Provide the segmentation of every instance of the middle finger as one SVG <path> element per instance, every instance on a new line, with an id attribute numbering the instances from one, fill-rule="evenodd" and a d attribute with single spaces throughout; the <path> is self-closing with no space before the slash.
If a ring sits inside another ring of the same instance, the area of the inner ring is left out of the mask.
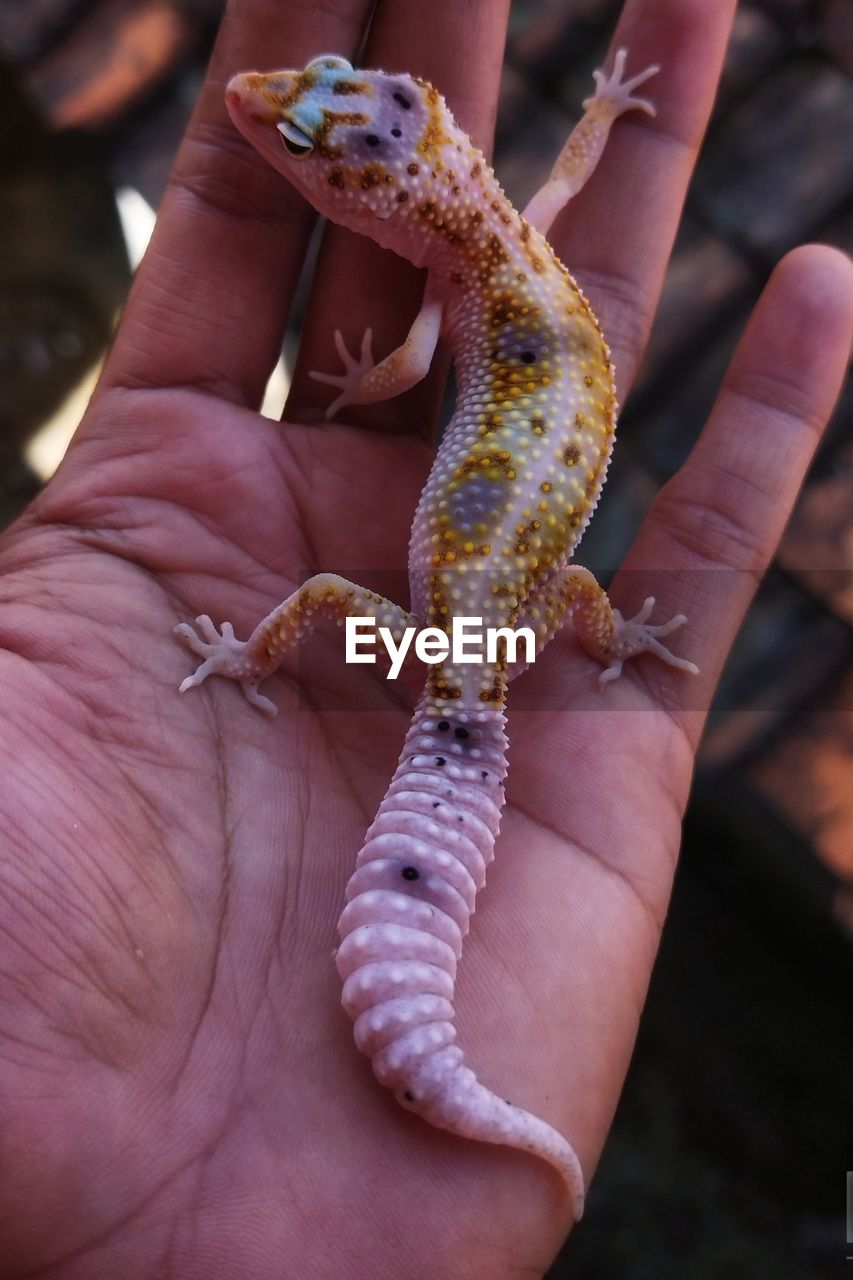
<path id="1" fill-rule="evenodd" d="M 656 117 L 633 111 L 618 121 L 593 178 L 556 221 L 551 239 L 556 251 L 588 295 L 612 352 L 620 400 L 624 399 L 644 350 L 696 158 L 710 116 L 737 0 L 628 0 L 612 41 L 606 66 L 612 66 L 614 49 L 627 47 L 629 76 L 656 62 L 661 70 L 641 91 L 655 103 Z"/>

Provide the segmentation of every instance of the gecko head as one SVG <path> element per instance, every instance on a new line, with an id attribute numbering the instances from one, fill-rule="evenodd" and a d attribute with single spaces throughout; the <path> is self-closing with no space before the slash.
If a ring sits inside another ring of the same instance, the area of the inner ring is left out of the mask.
<path id="1" fill-rule="evenodd" d="M 385 221 L 414 207 L 428 167 L 433 168 L 440 149 L 448 144 L 455 127 L 442 98 L 432 86 L 405 74 L 390 74 L 377 70 L 355 70 L 345 58 L 330 53 L 313 59 L 302 69 L 237 74 L 228 84 L 225 98 L 233 122 L 255 148 L 308 198 L 313 206 L 332 220 L 371 234 L 370 220 Z"/>

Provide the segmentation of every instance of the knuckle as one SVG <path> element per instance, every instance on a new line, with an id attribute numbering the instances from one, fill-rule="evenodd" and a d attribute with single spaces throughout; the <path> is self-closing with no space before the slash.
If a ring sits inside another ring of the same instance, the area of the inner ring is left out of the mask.
<path id="1" fill-rule="evenodd" d="M 700 564 L 752 573 L 759 579 L 765 570 L 771 551 L 755 517 L 755 496 L 750 504 L 731 487 L 722 492 L 688 490 L 682 477 L 675 477 L 660 492 L 652 508 L 651 517 L 675 543 Z"/>
<path id="2" fill-rule="evenodd" d="M 183 193 L 219 214 L 249 222 L 286 220 L 295 205 L 291 191 L 286 184 L 275 181 L 277 176 L 274 170 L 246 145 L 235 131 L 219 125 L 208 122 L 196 125 L 180 150 L 170 182 L 170 188 L 178 193 Z"/>
<path id="3" fill-rule="evenodd" d="M 734 371 L 727 391 L 751 414 L 764 417 L 768 412 L 797 429 L 804 427 L 818 437 L 821 433 L 826 422 L 811 388 L 804 385 L 801 379 L 780 369 L 769 372 L 754 369 Z"/>
<path id="4" fill-rule="evenodd" d="M 639 279 L 625 274 L 616 274 L 605 269 L 587 268 L 580 273 L 584 290 L 590 294 L 595 312 L 599 318 L 611 350 L 618 355 L 617 365 L 623 372 L 635 366 L 647 342 L 651 324 L 651 300 L 647 289 Z"/>

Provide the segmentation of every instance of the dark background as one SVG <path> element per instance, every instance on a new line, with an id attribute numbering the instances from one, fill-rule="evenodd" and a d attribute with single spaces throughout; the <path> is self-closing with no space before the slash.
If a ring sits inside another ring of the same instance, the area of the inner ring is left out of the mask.
<path id="1" fill-rule="evenodd" d="M 683 860 L 632 1070 L 583 1222 L 550 1274 L 550 1280 L 818 1280 L 853 1273 L 845 1229 L 845 1172 L 853 1167 L 853 449 L 849 387 L 774 564 L 739 638 L 714 709 L 686 823 Z M 198 87 L 222 6 L 219 0 L 3 0 L 0 17 L 0 523 L 12 519 L 40 484 L 22 449 L 102 354 L 129 284 L 130 270 L 113 194 L 130 186 L 156 207 Z M 605 574 L 618 564 L 655 490 L 684 459 L 700 428 L 744 320 L 779 255 L 803 239 L 818 238 L 853 250 L 853 0 L 751 0 L 741 5 L 714 118 L 693 185 L 642 377 L 626 408 L 605 499 L 584 541 L 582 561 Z M 514 202 L 523 203 L 545 176 L 588 92 L 619 8 L 615 0 L 515 0 L 497 129 L 496 168 Z"/>

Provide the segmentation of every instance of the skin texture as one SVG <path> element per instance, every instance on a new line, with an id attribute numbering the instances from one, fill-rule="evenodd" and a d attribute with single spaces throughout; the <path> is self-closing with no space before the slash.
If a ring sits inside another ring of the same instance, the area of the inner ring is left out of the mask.
<path id="1" fill-rule="evenodd" d="M 519 1277 L 541 1274 L 562 1240 L 569 1213 L 551 1171 L 521 1154 L 448 1138 L 400 1110 L 354 1054 L 330 958 L 341 894 L 358 841 L 387 784 L 410 712 L 400 688 L 344 665 L 334 640 L 307 655 L 304 690 L 285 674 L 276 678 L 277 721 L 242 713 L 236 689 L 214 683 L 194 700 L 174 697 L 187 662 L 169 634 L 174 621 L 208 608 L 246 628 L 292 589 L 304 568 L 375 566 L 385 594 L 404 563 L 408 525 L 430 461 L 423 434 L 436 382 L 317 432 L 329 395 L 306 372 L 327 367 L 336 322 L 353 344 L 370 312 L 378 352 L 400 343 L 418 306 L 418 275 L 341 232 L 329 236 L 307 317 L 304 348 L 282 430 L 253 412 L 279 344 L 311 218 L 307 208 L 232 131 L 221 98 L 233 71 L 265 62 L 299 66 L 323 48 L 354 55 L 367 7 L 341 1 L 321 7 L 247 1 L 232 11 L 100 388 L 61 473 L 2 544 L 0 722 L 10 747 L 3 779 L 0 863 L 0 1228 L 4 1275 L 77 1278 L 351 1276 Z M 813 247 L 796 251 L 776 271 L 751 321 L 700 443 L 654 505 L 612 596 L 629 615 L 653 586 L 663 612 L 690 615 L 691 655 L 701 667 L 687 708 L 673 703 L 673 673 L 636 664 L 601 696 L 593 664 L 567 636 L 514 691 L 512 776 L 500 848 L 459 989 L 458 1017 L 473 1066 L 482 1061 L 572 1136 L 586 1170 L 594 1168 L 622 1084 L 665 911 L 697 739 L 724 656 L 784 525 L 843 375 L 851 339 L 851 268 L 836 252 Z M 623 400 L 644 340 L 717 77 L 733 6 L 696 0 L 633 0 L 614 39 L 643 65 L 658 60 L 657 117 L 621 120 L 596 176 L 551 232 L 608 332 Z M 463 127 L 486 143 L 503 44 L 500 4 L 379 5 L 365 59 L 410 69 L 441 84 Z M 512 1014 L 516 1033 L 507 1041 L 495 1011 Z"/>

